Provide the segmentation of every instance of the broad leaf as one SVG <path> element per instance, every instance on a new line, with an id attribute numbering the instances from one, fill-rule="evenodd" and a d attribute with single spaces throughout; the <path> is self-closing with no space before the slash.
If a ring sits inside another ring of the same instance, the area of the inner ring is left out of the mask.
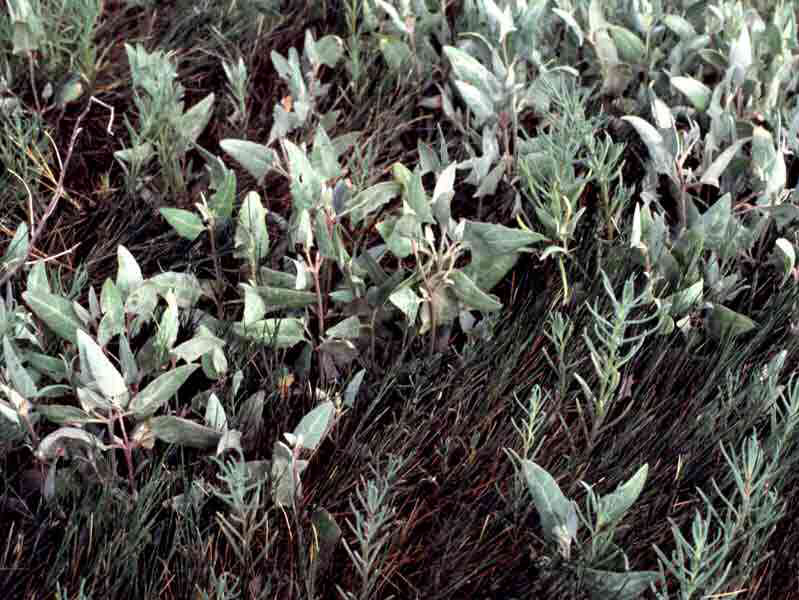
<path id="1" fill-rule="evenodd" d="M 128 405 L 129 393 L 125 380 L 97 343 L 87 334 L 80 329 L 77 333 L 77 344 L 80 352 L 82 367 L 96 384 L 105 398 L 121 409 L 125 409 Z"/>
<path id="2" fill-rule="evenodd" d="M 320 404 L 309 413 L 304 416 L 293 432 L 298 438 L 301 436 L 301 443 L 304 448 L 311 450 L 315 450 L 318 446 L 331 427 L 335 413 L 335 406 L 333 402 L 328 400 Z"/>
<path id="3" fill-rule="evenodd" d="M 34 289 L 23 292 L 22 296 L 26 303 L 35 315 L 39 318 L 55 333 L 73 344 L 77 343 L 77 331 L 81 330 L 82 326 L 74 310 L 72 302 L 63 297 L 52 294 L 41 289 Z"/>
<path id="4" fill-rule="evenodd" d="M 213 448 L 218 445 L 222 433 L 214 429 L 207 427 L 186 419 L 170 415 L 166 415 L 150 418 L 149 424 L 154 437 L 168 443 L 201 449 Z"/>
<path id="5" fill-rule="evenodd" d="M 196 213 L 181 209 L 173 208 L 160 208 L 160 213 L 180 236 L 190 241 L 194 241 L 205 229 L 202 219 Z"/>
<path id="6" fill-rule="evenodd" d="M 627 482 L 620 486 L 612 493 L 602 497 L 599 501 L 599 505 L 597 519 L 597 528 L 598 530 L 604 527 L 613 527 L 625 514 L 637 499 L 642 490 L 647 477 L 648 469 L 648 464 L 644 464 L 638 470 Z"/>
<path id="7" fill-rule="evenodd" d="M 570 539 L 567 539 L 571 528 L 569 524 L 571 514 L 575 511 L 573 503 L 566 498 L 556 482 L 548 472 L 535 463 L 529 460 L 522 460 L 522 471 L 541 521 L 544 534 L 553 541 L 557 542 L 567 555 Z"/>
<path id="8" fill-rule="evenodd" d="M 169 399 L 173 397 L 188 378 L 199 366 L 195 364 L 190 364 L 177 367 L 161 375 L 151 382 L 131 400 L 129 408 L 137 419 L 144 419 L 152 415 L 160 409 Z"/>
<path id="9" fill-rule="evenodd" d="M 260 185 L 263 181 L 264 177 L 277 162 L 277 157 L 276 152 L 266 146 L 245 140 L 233 139 L 226 139 L 219 142 L 222 149 L 239 163 L 256 181 Z"/>
<path id="10" fill-rule="evenodd" d="M 63 427 L 51 433 L 41 440 L 35 454 L 36 458 L 43 462 L 47 462 L 62 455 L 71 445 L 75 444 L 85 446 L 94 449 L 104 449 L 108 448 L 99 438 L 83 429 L 75 427 Z"/>
<path id="11" fill-rule="evenodd" d="M 496 297 L 488 294 L 477 286 L 467 275 L 460 270 L 454 270 L 450 276 L 453 282 L 453 290 L 458 298 L 465 304 L 467 308 L 487 312 L 497 311 L 502 309 L 502 303 L 498 301 Z"/>

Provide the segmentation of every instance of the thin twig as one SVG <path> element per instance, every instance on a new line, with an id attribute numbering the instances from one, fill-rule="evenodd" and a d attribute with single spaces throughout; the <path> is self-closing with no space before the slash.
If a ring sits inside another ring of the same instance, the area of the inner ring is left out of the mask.
<path id="1" fill-rule="evenodd" d="M 66 157 L 61 166 L 61 172 L 52 198 L 38 225 L 32 232 L 25 255 L 24 259 L 20 261 L 7 272 L 0 280 L 0 287 L 13 278 L 16 273 L 27 261 L 31 251 L 34 246 L 43 232 L 49 218 L 55 210 L 60 199 L 64 193 L 64 181 L 67 169 L 72 157 L 77 138 L 81 131 L 80 125 L 92 106 L 90 101 L 86 107 L 80 114 L 77 119 L 69 144 Z M 56 154 L 61 164 L 60 156 L 56 147 Z M 31 223 L 33 223 L 33 215 L 31 214 Z"/>

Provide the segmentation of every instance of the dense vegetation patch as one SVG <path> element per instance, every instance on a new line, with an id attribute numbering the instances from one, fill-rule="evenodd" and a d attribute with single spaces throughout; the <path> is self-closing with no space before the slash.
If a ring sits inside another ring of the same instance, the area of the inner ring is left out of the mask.
<path id="1" fill-rule="evenodd" d="M 0 22 L 0 240 L 0 523 L 0 590 L 10 598 L 594 598 L 786 597 L 796 588 L 799 389 L 796 252 L 799 49 L 796 8 L 791 2 L 599 0 L 363 0 L 288 2 L 277 0 L 9 0 Z"/>

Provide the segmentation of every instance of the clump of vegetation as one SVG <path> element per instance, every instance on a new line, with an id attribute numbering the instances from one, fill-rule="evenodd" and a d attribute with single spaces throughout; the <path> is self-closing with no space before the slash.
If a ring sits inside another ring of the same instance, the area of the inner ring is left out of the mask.
<path id="1" fill-rule="evenodd" d="M 680 598 L 782 596 L 795 587 L 796 509 L 799 410 L 796 240 L 799 121 L 797 13 L 791 2 L 705 2 L 474 0 L 440 3 L 412 0 L 195 2 L 10 0 L 0 22 L 0 110 L 3 126 L 0 269 L 0 510 L 0 589 L 12 598 L 449 598 L 471 597 Z"/>

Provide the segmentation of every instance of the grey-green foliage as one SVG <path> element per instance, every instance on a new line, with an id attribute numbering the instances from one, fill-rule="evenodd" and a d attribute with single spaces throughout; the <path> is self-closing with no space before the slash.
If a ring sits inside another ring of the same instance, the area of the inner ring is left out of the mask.
<path id="1" fill-rule="evenodd" d="M 354 516 L 354 522 L 348 520 L 347 524 L 351 534 L 355 536 L 355 543 L 351 544 L 344 538 L 344 547 L 354 566 L 359 579 L 357 593 L 345 591 L 337 585 L 338 591 L 345 600 L 366 600 L 373 597 L 380 587 L 382 572 L 387 559 L 387 552 L 392 533 L 391 526 L 396 508 L 392 507 L 393 489 L 404 463 L 403 459 L 391 456 L 383 473 L 372 467 L 374 477 L 368 480 L 363 479 L 350 500 L 350 507 Z"/>
<path id="2" fill-rule="evenodd" d="M 725 510 L 717 510 L 712 502 L 702 491 L 698 491 L 705 505 L 706 513 L 704 517 L 697 508 L 692 524 L 690 541 L 683 536 L 677 524 L 672 521 L 672 531 L 676 545 L 670 559 L 655 545 L 655 550 L 659 558 L 661 574 L 670 574 L 679 584 L 679 599 L 686 600 L 721 593 L 731 593 L 751 579 L 758 565 L 769 557 L 764 549 L 785 509 L 778 491 L 771 486 L 780 462 L 780 455 L 766 456 L 753 433 L 742 444 L 740 454 L 726 451 L 722 443 L 721 450 L 727 463 L 729 476 L 733 484 L 733 494 L 725 494 L 716 481 L 711 481 L 718 498 L 725 506 Z M 670 596 L 656 590 L 658 597 L 664 600 Z"/>
<path id="3" fill-rule="evenodd" d="M 503 9 L 492 0 L 480 0 L 476 3 L 468 2 L 465 11 L 470 34 L 455 46 L 445 45 L 444 52 L 451 66 L 452 88 L 441 89 L 440 106 L 446 116 L 464 135 L 466 146 L 473 158 L 461 164 L 461 168 L 471 167 L 469 182 L 478 186 L 476 198 L 494 194 L 500 181 L 514 182 L 520 150 L 519 138 L 520 119 L 525 111 L 532 109 L 541 115 L 550 109 L 551 98 L 543 83 L 548 79 L 560 77 L 564 73 L 577 74 L 571 67 L 553 67 L 534 50 L 530 51 L 538 32 L 536 20 L 541 14 L 542 6 L 526 6 L 522 3 L 506 3 Z M 473 118 L 469 119 L 453 105 L 453 90 L 462 98 Z M 482 140 L 482 156 L 478 159 L 469 142 Z"/>
<path id="4" fill-rule="evenodd" d="M 137 110 L 138 127 L 134 127 L 126 116 L 126 123 L 132 139 L 132 146 L 114 153 L 115 157 L 126 173 L 128 180 L 128 188 L 132 191 L 138 189 L 143 170 L 153 157 L 157 157 L 159 166 L 164 170 L 164 180 L 168 191 L 179 193 L 185 191 L 185 180 L 183 172 L 183 158 L 205 128 L 212 115 L 214 103 L 214 94 L 208 95 L 189 109 L 185 109 L 183 97 L 185 90 L 177 79 L 177 70 L 170 54 L 160 51 L 148 52 L 143 46 L 126 44 L 125 48 L 130 66 L 134 89 L 133 100 Z"/>
<path id="5" fill-rule="evenodd" d="M 442 60 L 433 43 L 434 39 L 441 45 L 448 43 L 451 34 L 446 17 L 441 11 L 431 9 L 431 5 L 423 0 L 363 0 L 362 7 L 365 29 L 371 32 L 383 59 L 392 71 L 400 77 L 404 75 L 406 70 L 414 73 L 417 79 L 427 79 Z"/>
<path id="6" fill-rule="evenodd" d="M 634 278 L 626 279 L 621 298 L 617 298 L 609 279 L 603 270 L 602 283 L 612 307 L 611 315 L 606 319 L 598 301 L 588 308 L 592 318 L 591 327 L 583 333 L 583 339 L 588 349 L 598 385 L 589 385 L 584 377 L 575 372 L 574 377 L 579 383 L 586 401 L 585 406 L 578 400 L 577 405 L 581 425 L 590 451 L 601 430 L 621 421 L 632 407 L 631 403 L 610 423 L 604 422 L 612 406 L 618 398 L 616 393 L 621 382 L 623 367 L 635 357 L 647 338 L 656 330 L 658 324 L 653 322 L 660 317 L 656 313 L 641 318 L 636 314 L 650 303 L 650 291 L 646 288 L 636 295 Z M 638 329 L 634 334 L 631 329 Z M 591 418 L 586 420 L 586 414 Z"/>
<path id="7" fill-rule="evenodd" d="M 26 329 L 7 326 L 3 336 L 3 352 L 6 375 L 2 390 L 8 401 L 2 403 L 4 417 L 20 427 L 26 426 L 29 441 L 39 459 L 50 464 L 52 480 L 58 458 L 78 446 L 90 454 L 93 465 L 100 459 L 94 451 L 114 448 L 122 450 L 127 463 L 130 486 L 134 489 L 132 453 L 135 448 L 152 448 L 154 438 L 197 447 L 217 446 L 217 453 L 238 445 L 238 435 L 226 428 L 226 419 L 218 417 L 222 406 L 216 406 L 216 416 L 207 411 L 205 426 L 174 415 L 153 416 L 165 407 L 201 363 L 207 376 L 216 379 L 226 371 L 227 363 L 222 350 L 226 343 L 201 323 L 190 340 L 177 344 L 181 312 L 194 307 L 203 292 L 199 283 L 192 275 L 166 272 L 145 280 L 136 261 L 124 247 L 119 246 L 117 278 L 106 280 L 99 298 L 93 288 L 89 290 L 89 308 L 68 299 L 52 288 L 42 266 L 30 272 L 28 290 L 22 295 L 30 310 L 58 337 L 74 345 L 77 355 L 66 346 L 63 360 L 30 349 L 20 350 L 17 340 L 24 339 Z M 157 331 L 135 353 L 129 344 L 143 326 L 152 323 Z M 39 440 L 33 417 L 42 418 L 62 426 Z M 77 396 L 79 405 L 37 402 L 42 398 L 61 398 L 67 395 Z M 114 338 L 118 341 L 118 357 L 112 362 L 105 348 Z M 123 430 L 122 437 L 111 434 L 113 423 L 119 423 Z M 80 371 L 74 369 L 74 358 L 79 358 Z M 56 383 L 44 385 L 48 379 Z"/>
<path id="8" fill-rule="evenodd" d="M 576 503 L 566 497 L 553 477 L 541 466 L 530 460 L 524 459 L 520 464 L 522 473 L 540 519 L 545 538 L 556 547 L 559 554 L 566 561 L 562 567 L 573 573 L 576 579 L 581 582 L 592 597 L 598 600 L 610 597 L 633 600 L 662 576 L 655 572 L 641 571 L 630 571 L 629 561 L 623 551 L 613 543 L 613 537 L 617 526 L 639 497 L 646 479 L 648 466 L 644 464 L 626 483 L 619 485 L 615 491 L 598 498 L 590 486 L 583 484 L 588 492 L 586 516 L 579 513 Z M 585 544 L 579 541 L 578 534 L 579 526 L 578 513 L 589 530 L 589 538 Z M 571 563 L 572 543 L 577 543 L 586 564 Z M 607 564 L 620 558 L 624 571 L 607 570 Z"/>
<path id="9" fill-rule="evenodd" d="M 283 138 L 297 128 L 317 123 L 330 129 L 337 119 L 339 111 L 334 111 L 324 114 L 318 113 L 318 101 L 328 93 L 331 84 L 322 84 L 320 78 L 320 70 L 323 65 L 333 69 L 341 58 L 343 51 L 343 42 L 339 37 L 331 35 L 315 40 L 310 30 L 306 30 L 302 62 L 296 47 L 289 50 L 288 57 L 284 57 L 275 51 L 271 51 L 271 58 L 278 75 L 287 83 L 290 93 L 282 103 L 275 104 L 273 114 L 273 124 L 267 145 L 271 145 L 275 140 Z"/>

